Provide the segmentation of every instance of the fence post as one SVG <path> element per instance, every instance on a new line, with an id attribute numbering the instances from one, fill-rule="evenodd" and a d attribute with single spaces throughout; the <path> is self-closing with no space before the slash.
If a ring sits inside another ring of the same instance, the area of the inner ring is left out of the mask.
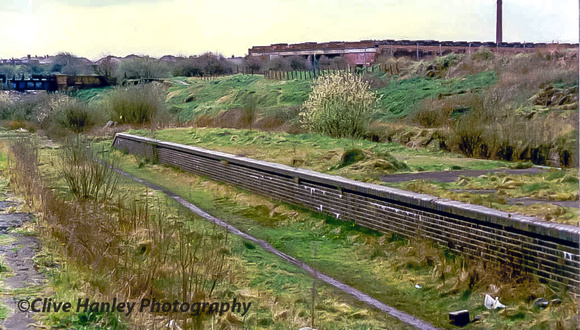
<path id="1" fill-rule="evenodd" d="M 417 46 L 416 51 L 417 60 L 419 60 L 419 44 L 418 42 L 416 48 Z"/>

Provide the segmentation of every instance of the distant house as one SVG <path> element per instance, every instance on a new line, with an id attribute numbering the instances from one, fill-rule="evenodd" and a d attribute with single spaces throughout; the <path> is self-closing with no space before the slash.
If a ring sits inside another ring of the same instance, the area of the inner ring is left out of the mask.
<path id="1" fill-rule="evenodd" d="M 233 54 L 230 58 L 226 58 L 227 61 L 233 65 L 240 66 L 243 64 L 244 58 L 242 57 L 235 57 Z"/>

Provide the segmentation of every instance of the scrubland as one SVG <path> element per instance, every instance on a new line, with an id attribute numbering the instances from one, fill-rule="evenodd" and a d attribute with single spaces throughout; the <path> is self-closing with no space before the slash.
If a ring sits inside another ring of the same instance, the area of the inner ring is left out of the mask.
<path id="1" fill-rule="evenodd" d="M 507 273 L 499 267 L 460 257 L 428 242 L 375 232 L 288 205 L 274 203 L 231 186 L 219 184 L 109 149 L 113 133 L 122 131 L 172 141 L 295 166 L 535 216 L 545 220 L 578 224 L 578 210 L 549 203 L 578 201 L 578 52 L 498 56 L 481 49 L 473 55 L 450 55 L 420 62 L 381 57 L 376 67 L 358 72 L 366 90 L 377 98 L 355 118 L 364 120 L 355 133 L 337 134 L 306 124 L 305 112 L 317 91 L 317 82 L 308 79 L 270 80 L 261 75 L 239 74 L 208 78 L 175 76 L 151 84 L 80 91 L 68 94 L 2 94 L 0 100 L 1 120 L 9 132 L 8 165 L 2 174 L 39 215 L 36 230 L 45 245 L 36 262 L 50 279 L 54 295 L 60 299 L 76 297 L 140 299 L 146 297 L 174 300 L 245 298 L 256 305 L 246 316 L 230 314 L 189 318 L 180 314 L 123 316 L 109 313 L 89 315 L 53 314 L 41 321 L 54 326 L 132 326 L 158 327 L 172 319 L 190 328 L 224 327 L 290 328 L 309 325 L 313 317 L 318 328 L 381 328 L 385 323 L 397 328 L 405 326 L 324 285 L 315 285 L 306 273 L 192 215 L 163 195 L 119 176 L 106 165 L 113 165 L 165 188 L 289 254 L 386 303 L 442 327 L 448 327 L 447 312 L 465 308 L 484 318 L 473 328 L 576 327 L 577 304 L 566 292 L 526 275 Z M 384 179 L 396 174 L 465 170 L 495 170 L 477 177 L 462 177 L 451 183 L 434 180 L 385 183 Z M 486 310 L 481 304 L 486 293 L 498 296 L 509 307 L 502 312 Z M 537 174 L 506 174 L 500 170 L 538 165 L 551 167 Z M 532 301 L 537 298 L 561 299 L 564 303 L 542 310 L 533 307 Z M 45 136 L 44 140 L 19 140 L 27 132 Z M 517 198 L 528 198 L 539 203 L 508 203 Z M 335 98 L 335 109 L 341 109 L 341 98 Z"/>

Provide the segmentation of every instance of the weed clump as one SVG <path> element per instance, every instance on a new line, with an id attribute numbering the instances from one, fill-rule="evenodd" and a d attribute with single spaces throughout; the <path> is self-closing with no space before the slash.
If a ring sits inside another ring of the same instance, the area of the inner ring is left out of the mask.
<path id="1" fill-rule="evenodd" d="M 348 166 L 364 159 L 366 157 L 365 156 L 362 150 L 358 149 L 353 149 L 346 151 L 341 157 L 338 167 L 339 168 L 343 167 Z"/>
<path id="2" fill-rule="evenodd" d="M 61 167 L 60 174 L 65 179 L 70 191 L 77 199 L 82 200 L 92 199 L 106 201 L 117 187 L 118 175 L 114 170 L 112 166 L 102 161 L 98 160 L 95 152 L 79 138 L 70 142 L 64 149 L 61 158 Z"/>
<path id="3" fill-rule="evenodd" d="M 82 133 L 86 129 L 92 127 L 93 121 L 90 117 L 90 110 L 88 106 L 80 101 L 75 100 L 70 102 L 62 109 L 63 113 L 63 117 L 61 123 L 65 127 L 69 129 L 73 132 L 77 134 Z"/>
<path id="4" fill-rule="evenodd" d="M 164 100 L 165 92 L 160 84 L 155 84 L 141 84 L 120 88 L 110 93 L 105 101 L 111 113 L 111 120 L 115 121 L 121 124 L 144 124 L 149 123 L 159 117 L 167 114 L 167 110 Z"/>

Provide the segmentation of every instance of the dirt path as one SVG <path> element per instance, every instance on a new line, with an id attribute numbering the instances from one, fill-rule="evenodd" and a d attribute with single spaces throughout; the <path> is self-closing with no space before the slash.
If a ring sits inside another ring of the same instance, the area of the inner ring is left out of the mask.
<path id="1" fill-rule="evenodd" d="M 414 180 L 430 180 L 444 182 L 454 182 L 462 176 L 475 177 L 490 173 L 504 172 L 511 175 L 532 174 L 538 174 L 547 171 L 547 169 L 536 167 L 525 169 L 507 169 L 479 170 L 446 171 L 434 172 L 407 173 L 401 174 L 395 174 L 381 177 L 381 180 L 385 182 L 394 182 L 392 183 L 404 182 Z"/>
<path id="2" fill-rule="evenodd" d="M 258 239 L 242 231 L 226 222 L 207 213 L 193 204 L 186 201 L 172 192 L 129 174 L 118 169 L 114 169 L 119 173 L 151 188 L 155 190 L 160 191 L 203 218 L 224 228 L 233 234 L 241 237 L 258 245 L 267 251 L 279 257 L 289 263 L 303 269 L 309 273 L 314 277 L 354 297 L 360 301 L 376 308 L 394 317 L 407 324 L 415 327 L 418 329 L 436 329 L 433 325 L 420 319 L 388 305 L 364 293 L 314 269 L 303 262 L 295 258 L 276 249 L 270 244 L 263 240 Z"/>
<path id="3" fill-rule="evenodd" d="M 3 239 L 0 245 L 0 255 L 3 259 L 3 266 L 7 266 L 11 275 L 5 279 L 2 285 L 5 292 L 6 292 L 2 302 L 9 310 L 8 317 L 1 322 L 1 326 L 5 329 L 16 330 L 32 329 L 37 328 L 33 325 L 35 321 L 31 312 L 21 312 L 17 307 L 18 298 L 15 290 L 30 292 L 36 289 L 41 290 L 45 284 L 45 279 L 43 275 L 36 271 L 33 258 L 37 254 L 39 247 L 39 243 L 35 236 L 25 235 L 13 230 L 20 227 L 32 218 L 32 214 L 28 213 L 7 213 L 8 209 L 18 206 L 16 202 L 0 202 L 0 233 Z"/>

